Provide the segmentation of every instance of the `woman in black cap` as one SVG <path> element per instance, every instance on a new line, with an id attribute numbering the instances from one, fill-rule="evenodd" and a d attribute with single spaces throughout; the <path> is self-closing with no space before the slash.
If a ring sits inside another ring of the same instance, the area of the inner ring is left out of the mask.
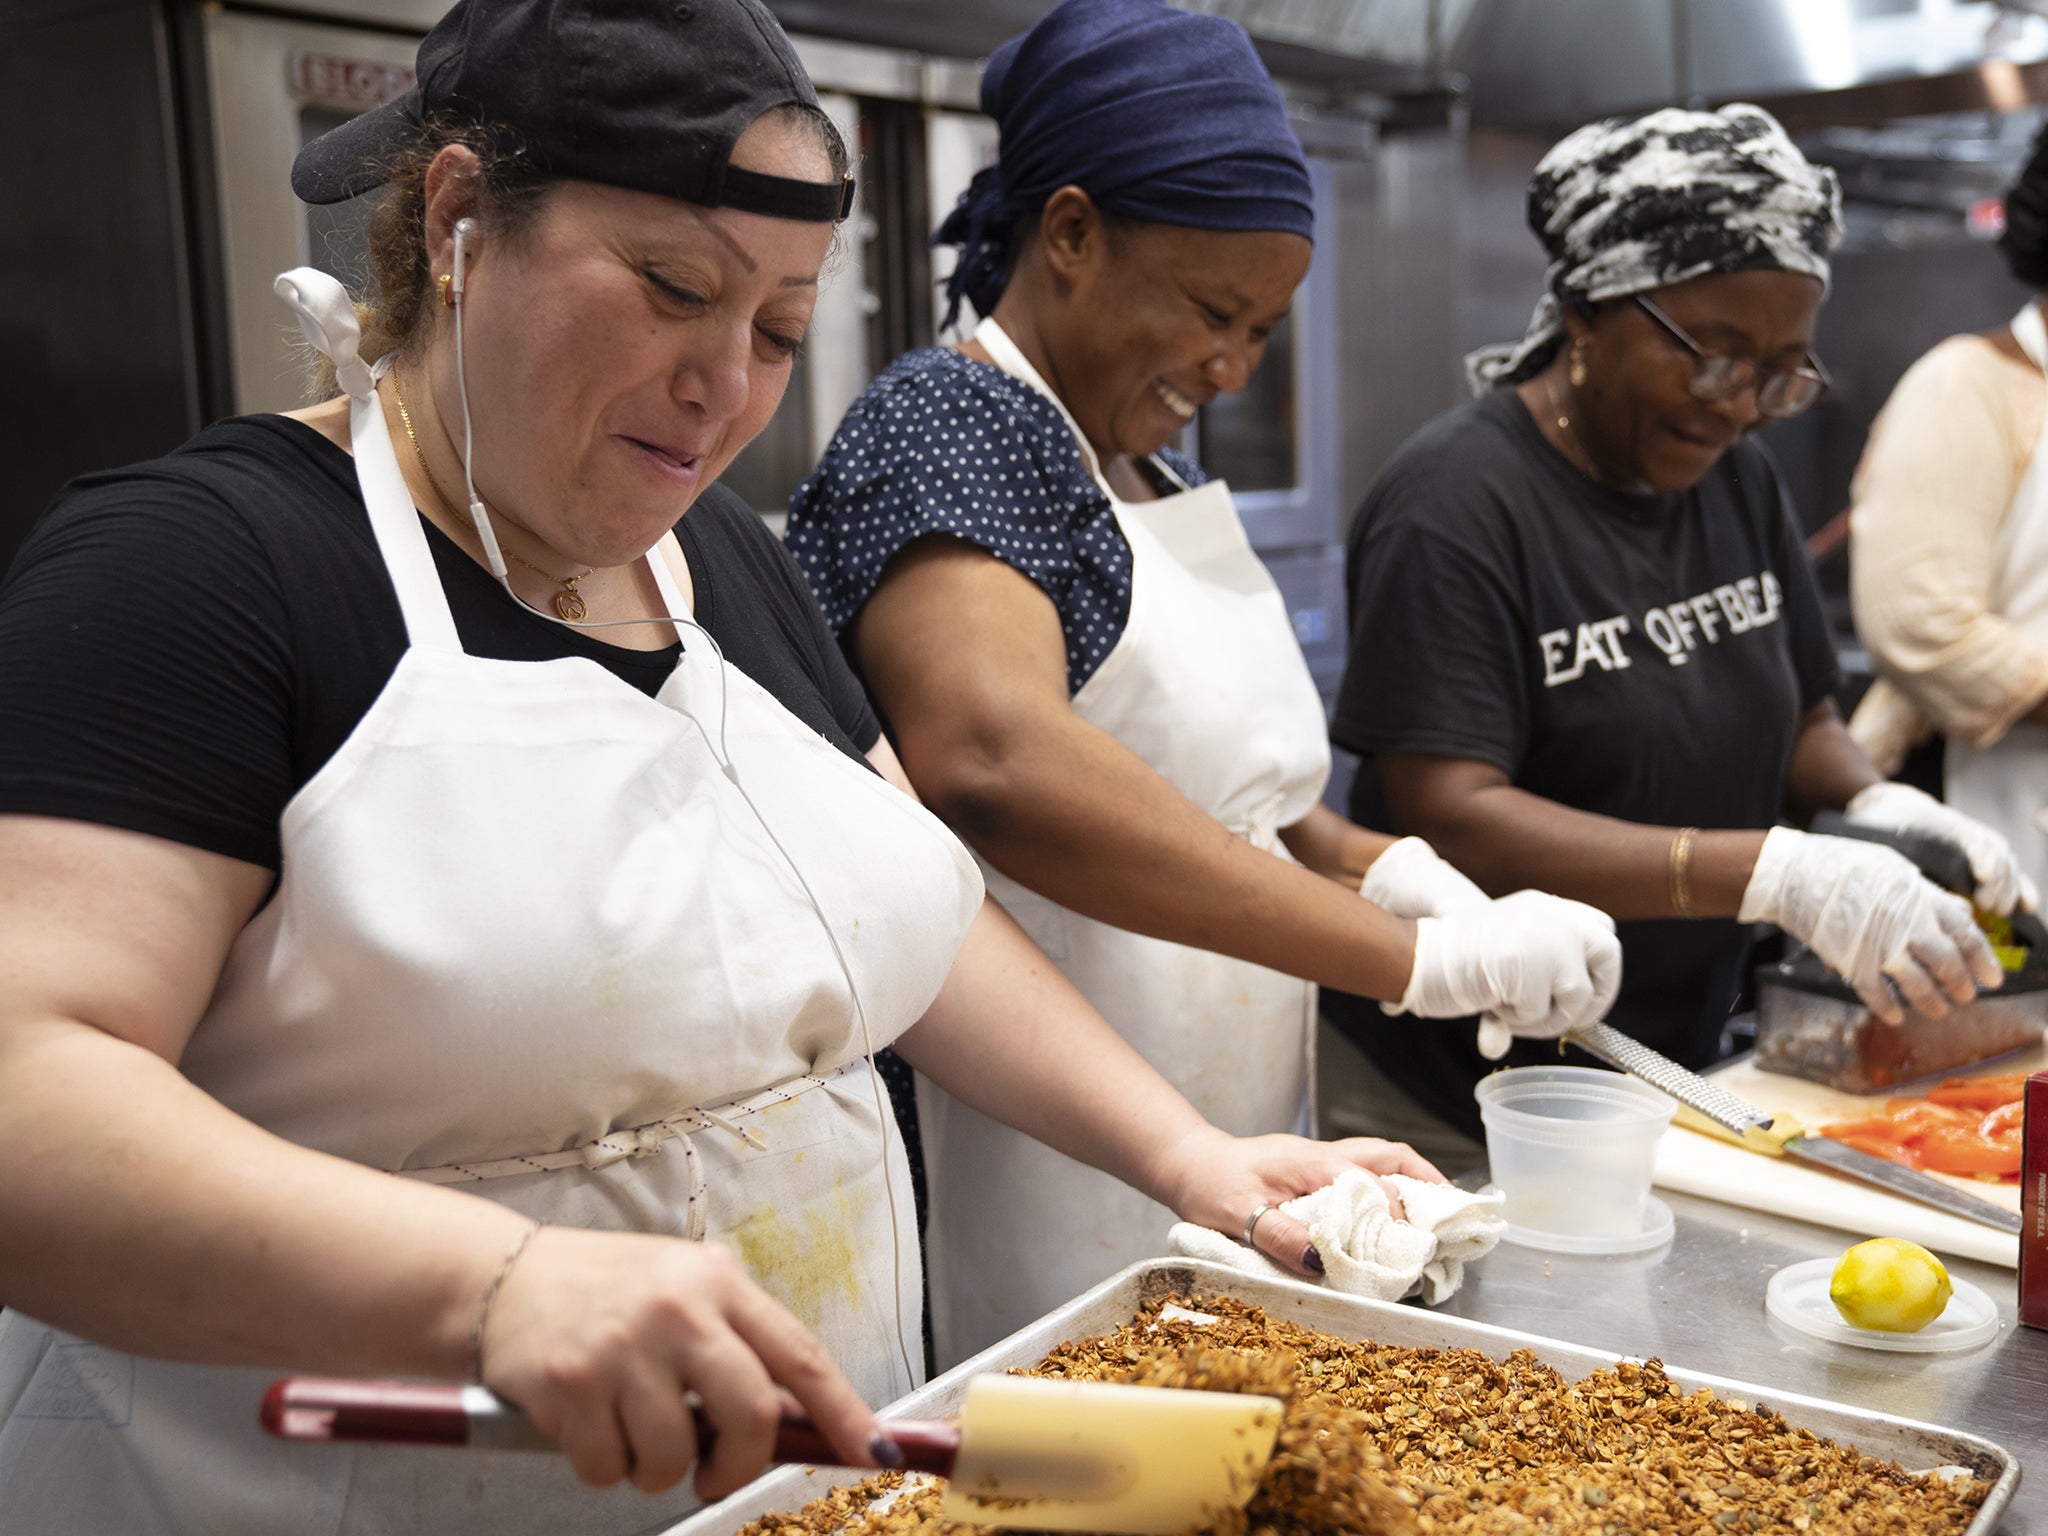
<path id="1" fill-rule="evenodd" d="M 757 0 L 619 4 L 467 0 L 421 46 L 418 92 L 308 147 L 294 173 L 301 196 L 327 202 L 385 183 L 376 230 L 381 298 L 367 325 L 335 282 L 307 269 L 279 279 L 342 393 L 306 411 L 221 422 L 161 461 L 80 481 L 37 527 L 0 594 L 0 1214 L 0 1525 L 49 1533 L 642 1531 L 686 1509 L 693 1392 L 720 1434 L 694 1485 L 717 1496 L 762 1468 L 785 1387 L 853 1464 L 894 1454 L 869 1411 L 919 1374 L 919 1263 L 903 1154 L 868 1057 L 890 1041 L 936 1080 L 1221 1231 L 1354 1165 L 1341 1148 L 1226 1137 L 1127 1050 L 992 904 L 966 851 L 916 803 L 794 569 L 748 509 L 710 484 L 777 405 L 849 187 L 842 150 L 784 38 Z M 282 1446 L 260 1435 L 256 1408 L 278 1369 L 481 1380 L 521 1404 L 568 1455 Z M 1258 1239 L 1298 1269 L 1307 1233 L 1273 1215 Z"/>
<path id="2" fill-rule="evenodd" d="M 789 542 L 883 709 L 915 784 L 976 849 L 991 889 L 1117 1030 L 1218 1124 L 1248 1135 L 1306 1123 L 1316 982 L 1362 990 L 1427 1019 L 1490 1012 L 1496 1029 L 1551 1036 L 1601 1013 L 1616 984 L 1612 927 L 1600 913 L 1533 894 L 1493 905 L 1420 843 L 1371 835 L 1319 805 L 1329 766 L 1322 709 L 1277 590 L 1249 546 L 1226 487 L 1166 447 L 1204 402 L 1244 387 L 1307 270 L 1314 226 L 1309 172 L 1280 98 L 1239 26 L 1149 0 L 1069 0 L 990 58 L 981 102 L 1001 128 L 1000 151 L 937 234 L 962 248 L 950 289 L 984 317 L 969 341 L 900 358 L 848 413 L 816 474 L 792 499 Z M 1155 1247 L 1162 1212 L 1148 1199 L 939 1091 L 923 1094 L 934 1336 L 940 1361 L 960 1359 Z"/>
<path id="3" fill-rule="evenodd" d="M 1471 359 L 1478 399 L 1434 421 L 1403 447 L 1372 488 L 1349 537 L 1352 645 L 1332 738 L 1369 759 L 1352 809 L 1371 820 L 1378 787 L 1393 827 L 1427 836 L 1486 890 L 1537 886 L 1597 904 L 1620 920 L 1626 973 L 1610 1022 L 1693 1067 L 1712 1061 L 1748 949 L 1748 924 L 1775 922 L 1841 971 L 1878 1015 L 1896 1023 L 1901 1001 L 1936 1017 L 2001 976 L 1964 899 L 1941 892 L 1891 849 L 1772 824 L 1832 807 L 1874 826 L 1941 836 L 1974 848 L 1979 901 L 2003 911 L 2032 896 L 2002 842 L 1907 787 L 1883 783 L 1847 737 L 1833 702 L 1836 665 L 1796 519 L 1754 429 L 1808 409 L 1827 387 L 1811 346 L 1839 225 L 1833 173 L 1810 165 L 1765 112 L 1734 105 L 1720 112 L 1666 111 L 1581 128 L 1545 155 L 1529 187 L 1529 222 L 1551 255 L 1547 292 L 1523 341 Z M 1325 1007 L 1366 1055 L 1350 1090 L 1356 1119 L 1394 1125 L 1457 1167 L 1480 1157 L 1472 1087 L 1487 1065 L 1458 1038 L 1388 1030 L 1369 1003 L 1328 997 Z"/>

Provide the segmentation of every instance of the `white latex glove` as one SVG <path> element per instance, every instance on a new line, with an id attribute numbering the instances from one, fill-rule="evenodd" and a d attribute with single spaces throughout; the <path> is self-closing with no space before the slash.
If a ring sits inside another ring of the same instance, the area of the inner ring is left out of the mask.
<path id="1" fill-rule="evenodd" d="M 1521 891 L 1477 907 L 1461 908 L 1446 916 L 1418 918 L 1413 971 L 1402 999 L 1388 1011 L 1437 1018 L 1484 1014 L 1479 1047 L 1492 1060 L 1504 1055 L 1510 1037 L 1552 1038 L 1604 1016 L 1619 988 L 1622 958 L 1611 917 L 1587 905 L 1540 892 Z"/>
<path id="2" fill-rule="evenodd" d="M 1368 868 L 1359 891 L 1364 898 L 1396 916 L 1406 919 L 1448 916 L 1461 908 L 1487 905 L 1491 900 L 1479 886 L 1438 855 L 1423 838 L 1411 836 L 1399 839 L 1383 851 Z"/>
<path id="3" fill-rule="evenodd" d="M 1372 862 L 1360 887 L 1362 897 L 1401 918 L 1447 917 L 1462 909 L 1487 906 L 1491 900 L 1484 891 L 1447 861 L 1443 860 L 1424 839 L 1410 835 L 1393 843 Z M 1478 1047 L 1487 1060 L 1501 1060 L 1512 1042 L 1512 1032 L 1497 1014 L 1482 1015 L 1478 1028 Z M 1382 1003 L 1383 1011 L 1392 1014 L 1401 1011 L 1398 1003 Z"/>
<path id="4" fill-rule="evenodd" d="M 1855 824 L 1891 832 L 1917 834 L 1945 842 L 1963 851 L 1976 882 L 1976 904 L 1999 915 L 2009 915 L 2016 905 L 2032 911 L 2038 907 L 2039 893 L 2036 883 L 2018 867 L 2014 851 L 2005 837 L 1990 827 L 1911 786 L 1895 782 L 1881 782 L 1859 792 L 1845 807 L 1846 819 Z"/>
<path id="5" fill-rule="evenodd" d="M 1970 902 L 1927 881 L 1910 861 L 1890 848 L 1849 838 L 1808 834 L 1781 827 L 1768 832 L 1737 913 L 1740 922 L 1772 922 L 1802 941 L 1854 988 L 1867 1007 L 1885 1023 L 1901 1023 L 1905 1015 L 1885 978 L 1890 978 L 1910 1006 L 1931 1018 L 1946 1016 L 1950 1002 L 1962 1004 L 2003 981 L 2002 969 L 1973 919 Z"/>

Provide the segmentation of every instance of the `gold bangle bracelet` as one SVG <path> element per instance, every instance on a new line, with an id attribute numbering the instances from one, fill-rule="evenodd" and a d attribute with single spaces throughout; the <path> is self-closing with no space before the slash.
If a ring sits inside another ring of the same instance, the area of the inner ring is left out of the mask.
<path id="1" fill-rule="evenodd" d="M 1692 850 L 1699 833 L 1698 827 L 1684 827 L 1678 831 L 1671 844 L 1668 869 L 1670 901 L 1675 915 L 1682 919 L 1690 919 L 1696 916 L 1689 885 L 1689 867 Z"/>

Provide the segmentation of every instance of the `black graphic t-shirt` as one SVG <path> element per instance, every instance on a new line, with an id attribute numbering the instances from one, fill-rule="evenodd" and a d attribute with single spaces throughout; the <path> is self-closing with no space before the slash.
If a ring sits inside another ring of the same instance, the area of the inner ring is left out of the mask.
<path id="1" fill-rule="evenodd" d="M 1549 444 L 1517 396 L 1505 389 L 1444 414 L 1407 443 L 1371 489 L 1349 536 L 1350 654 L 1331 737 L 1350 751 L 1441 754 L 1494 764 L 1520 789 L 1577 809 L 1637 823 L 1725 828 L 1768 827 L 1782 812 L 1787 768 L 1803 715 L 1837 687 L 1838 672 L 1802 538 L 1774 468 L 1755 441 L 1740 443 L 1690 492 L 1634 497 L 1594 485 Z M 1622 923 L 1625 980 L 1610 1022 L 1693 1066 L 1710 1060 L 1746 960 L 1747 933 L 1732 921 Z M 1438 1114 L 1477 1129 L 1470 1087 L 1485 1068 L 1468 1029 L 1402 1018 L 1335 997 L 1328 1011 L 1378 1064 Z M 1354 797 L 1353 814 L 1372 825 L 1386 823 L 1369 761 Z M 1517 1061 L 1556 1060 L 1554 1045 L 1517 1043 Z"/>

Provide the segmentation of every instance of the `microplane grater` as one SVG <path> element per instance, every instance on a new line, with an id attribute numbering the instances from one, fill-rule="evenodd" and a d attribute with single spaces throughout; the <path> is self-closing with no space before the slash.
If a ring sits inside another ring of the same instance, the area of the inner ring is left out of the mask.
<path id="1" fill-rule="evenodd" d="M 1773 1117 L 1724 1087 L 1711 1082 L 1651 1048 L 1603 1023 L 1593 1023 L 1569 1032 L 1566 1038 L 1602 1061 L 1652 1085 L 1740 1138 L 1749 1128 L 1770 1126 Z"/>

